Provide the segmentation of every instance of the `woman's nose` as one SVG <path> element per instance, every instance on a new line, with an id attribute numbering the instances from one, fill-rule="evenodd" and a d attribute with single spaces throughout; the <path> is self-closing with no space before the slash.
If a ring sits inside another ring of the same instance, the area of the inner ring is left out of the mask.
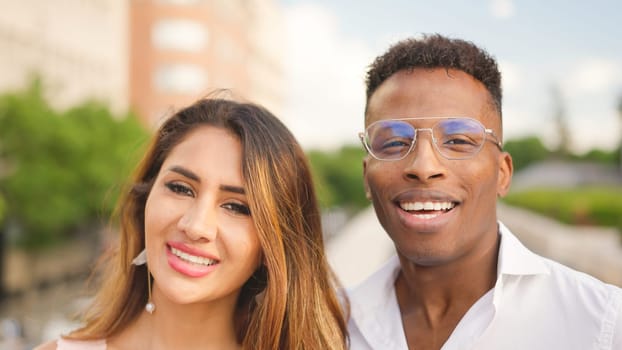
<path id="1" fill-rule="evenodd" d="M 211 205 L 202 204 L 201 202 L 197 201 L 190 207 L 188 209 L 181 218 L 178 225 L 180 230 L 184 232 L 188 237 L 190 239 L 194 241 L 202 239 L 210 241 L 216 237 L 218 229 L 218 217 L 216 208 Z"/>

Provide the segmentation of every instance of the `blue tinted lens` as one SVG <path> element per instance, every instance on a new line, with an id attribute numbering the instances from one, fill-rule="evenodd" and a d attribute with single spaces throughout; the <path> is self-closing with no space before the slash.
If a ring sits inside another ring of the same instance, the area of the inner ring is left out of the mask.
<path id="1" fill-rule="evenodd" d="M 372 124 L 367 130 L 367 143 L 372 153 L 377 157 L 381 159 L 393 159 L 403 157 L 410 149 L 414 139 L 415 131 L 412 125 L 404 121 L 386 120 Z"/>
<path id="2" fill-rule="evenodd" d="M 454 159 L 465 158 L 477 153 L 483 144 L 485 137 L 485 132 L 483 126 L 475 120 L 466 118 L 440 120 L 433 128 L 436 142 L 438 150 L 446 157 Z"/>
<path id="3" fill-rule="evenodd" d="M 468 118 L 414 118 L 403 120 L 383 120 L 373 123 L 367 128 L 365 140 L 367 148 L 375 158 L 386 160 L 395 160 L 403 158 L 413 149 L 417 130 L 432 131 L 436 149 L 445 157 L 449 159 L 464 159 L 469 158 L 478 152 L 481 148 L 486 136 L 484 127 L 476 120 Z M 435 119 L 439 120 L 430 128 L 415 128 L 410 122 L 420 122 Z"/>

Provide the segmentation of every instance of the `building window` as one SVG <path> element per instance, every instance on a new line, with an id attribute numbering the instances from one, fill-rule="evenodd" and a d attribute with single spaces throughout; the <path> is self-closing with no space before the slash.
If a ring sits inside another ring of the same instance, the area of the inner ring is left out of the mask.
<path id="1" fill-rule="evenodd" d="M 200 66 L 189 64 L 166 64 L 158 67 L 155 72 L 154 77 L 154 84 L 158 91 L 166 93 L 195 94 L 199 92 L 207 87 L 207 73 L 205 69 Z"/>
<path id="2" fill-rule="evenodd" d="M 152 28 L 152 43 L 155 48 L 162 50 L 171 50 L 193 52 L 198 52 L 205 49 L 207 45 L 208 35 L 207 28 L 202 24 L 196 21 L 181 19 L 168 19 L 156 22 Z"/>

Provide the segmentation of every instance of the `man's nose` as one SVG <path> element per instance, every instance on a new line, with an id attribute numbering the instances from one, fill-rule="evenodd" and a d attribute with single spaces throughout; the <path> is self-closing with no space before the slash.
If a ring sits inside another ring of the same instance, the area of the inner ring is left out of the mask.
<path id="1" fill-rule="evenodd" d="M 406 158 L 406 166 L 404 169 L 404 176 L 409 179 L 416 179 L 422 181 L 429 181 L 433 179 L 445 177 L 444 157 L 439 153 L 434 143 L 434 138 L 431 129 L 417 129 L 415 136 L 415 143 L 411 152 Z"/>

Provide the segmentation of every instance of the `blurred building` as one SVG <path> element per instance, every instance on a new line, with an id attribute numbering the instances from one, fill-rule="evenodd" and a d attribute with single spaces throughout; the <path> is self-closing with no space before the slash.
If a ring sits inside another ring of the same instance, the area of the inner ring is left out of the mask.
<path id="1" fill-rule="evenodd" d="M 128 35 L 127 17 L 128 9 L 125 0 L 58 0 L 52 1 L 30 0 L 0 0 L 0 91 L 4 91 L 25 88 L 36 74 L 42 79 L 46 95 L 51 104 L 58 108 L 66 108 L 92 98 L 105 102 L 117 112 L 126 110 L 128 101 L 127 47 Z"/>
<path id="2" fill-rule="evenodd" d="M 513 175 L 511 191 L 522 191 L 535 188 L 573 188 L 589 186 L 622 186 L 622 176 L 615 165 L 603 164 L 594 162 L 582 161 L 584 162 L 570 161 L 553 160 L 539 162 L 532 164 Z"/>
<path id="3" fill-rule="evenodd" d="M 282 109 L 283 89 L 283 73 L 281 67 L 283 24 L 279 10 L 273 0 L 132 0 L 130 4 L 130 103 L 147 124 L 154 127 L 172 111 L 208 94 L 215 89 L 226 88 L 232 90 L 233 95 L 263 104 L 278 115 Z"/>
<path id="4" fill-rule="evenodd" d="M 284 21 L 277 0 L 57 0 L 53 1 L 31 0 L 0 0 L 0 91 L 20 89 L 28 85 L 34 75 L 42 77 L 46 96 L 54 107 L 67 108 L 92 98 L 105 102 L 117 113 L 126 111 L 129 107 L 136 111 L 149 127 L 153 127 L 172 110 L 183 106 L 215 89 L 224 88 L 232 89 L 233 95 L 263 104 L 281 117 L 283 100 L 283 70 L 281 65 L 284 37 Z"/>

